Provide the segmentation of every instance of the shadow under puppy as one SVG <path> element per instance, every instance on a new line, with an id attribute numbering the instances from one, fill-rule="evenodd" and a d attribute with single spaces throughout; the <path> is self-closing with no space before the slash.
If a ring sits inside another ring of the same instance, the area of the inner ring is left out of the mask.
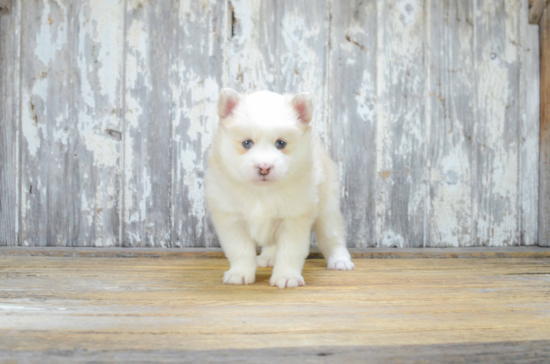
<path id="1" fill-rule="evenodd" d="M 224 274 L 223 282 L 230 284 L 254 284 L 256 267 L 273 267 L 270 284 L 281 288 L 305 285 L 302 275 L 303 265 L 309 252 L 310 236 L 312 227 L 315 232 L 320 250 L 328 262 L 328 269 L 351 270 L 354 266 L 345 244 L 345 228 L 339 204 L 340 193 L 336 166 L 318 140 L 313 136 L 310 124 L 313 108 L 309 94 L 302 93 L 295 96 L 278 94 L 265 91 L 243 96 L 232 89 L 223 89 L 220 95 L 218 106 L 220 125 L 213 139 L 209 157 L 209 166 L 205 183 L 206 196 L 213 222 L 223 249 L 232 267 Z M 256 244 L 262 247 L 261 255 L 256 256 Z"/>

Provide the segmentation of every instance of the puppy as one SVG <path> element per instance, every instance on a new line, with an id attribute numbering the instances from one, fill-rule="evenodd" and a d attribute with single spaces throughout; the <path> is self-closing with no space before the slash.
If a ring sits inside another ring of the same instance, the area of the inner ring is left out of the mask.
<path id="1" fill-rule="evenodd" d="M 301 286 L 305 284 L 302 274 L 303 265 L 309 252 L 311 229 L 315 231 L 319 247 L 328 264 L 328 269 L 339 270 L 352 270 L 354 266 L 345 244 L 345 231 L 343 219 L 339 206 L 339 186 L 336 166 L 317 139 L 313 137 L 310 124 L 313 108 L 310 96 L 304 92 L 293 97 L 264 91 L 243 96 L 232 89 L 223 89 L 220 95 L 218 105 L 220 124 L 213 140 L 209 156 L 209 167 L 206 177 L 205 193 L 212 219 L 223 249 L 231 267 L 224 275 L 223 282 L 230 284 L 254 284 L 256 267 L 273 267 L 270 284 L 280 288 Z M 256 245 L 263 247 L 260 256 L 256 255 Z"/>

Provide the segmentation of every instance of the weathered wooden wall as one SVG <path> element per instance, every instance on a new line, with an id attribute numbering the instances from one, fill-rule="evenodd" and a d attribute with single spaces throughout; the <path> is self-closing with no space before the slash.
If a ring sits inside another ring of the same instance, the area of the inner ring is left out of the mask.
<path id="1" fill-rule="evenodd" d="M 540 47 L 541 51 L 540 66 L 540 72 L 541 92 L 540 96 L 541 106 L 540 139 L 540 166 L 539 170 L 540 176 L 540 186 L 539 193 L 540 197 L 539 204 L 539 245 L 544 246 L 550 246 L 550 5 L 547 5 L 540 20 Z"/>
<path id="2" fill-rule="evenodd" d="M 167 0 L 15 0 L 11 14 L 0 16 L 1 77 L 0 172 L 0 245 L 47 246 L 217 246 L 217 241 L 203 201 L 204 158 L 217 123 L 215 103 L 221 87 L 232 87 L 245 93 L 266 88 L 278 92 L 309 91 L 315 95 L 315 130 L 340 166 L 344 215 L 348 225 L 348 242 L 351 247 L 411 247 L 532 245 L 537 243 L 539 108 L 539 40 L 537 27 L 528 25 L 528 1 L 420 0 L 337 1 Z"/>

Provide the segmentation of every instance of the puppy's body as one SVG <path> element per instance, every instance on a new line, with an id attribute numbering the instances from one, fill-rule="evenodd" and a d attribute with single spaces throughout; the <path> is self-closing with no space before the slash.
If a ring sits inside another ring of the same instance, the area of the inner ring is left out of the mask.
<path id="1" fill-rule="evenodd" d="M 293 98 L 263 91 L 245 97 L 231 90 L 224 90 L 220 96 L 219 111 L 221 124 L 213 140 L 209 158 L 209 169 L 206 176 L 206 196 L 214 223 L 223 249 L 232 267 L 224 276 L 224 283 L 241 284 L 254 283 L 256 266 L 274 266 L 270 283 L 281 288 L 306 284 L 301 274 L 305 259 L 308 254 L 311 229 L 315 230 L 320 249 L 327 260 L 329 269 L 349 270 L 354 268 L 345 245 L 344 223 L 339 207 L 339 191 L 336 167 L 320 143 L 312 135 L 309 123 L 311 116 L 311 102 L 307 95 L 301 94 Z M 262 254 L 256 258 L 255 245 L 262 246 Z"/>

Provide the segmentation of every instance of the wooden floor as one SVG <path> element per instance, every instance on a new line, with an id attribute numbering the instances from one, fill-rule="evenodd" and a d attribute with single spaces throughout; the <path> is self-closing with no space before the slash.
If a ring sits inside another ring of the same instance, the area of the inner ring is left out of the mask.
<path id="1" fill-rule="evenodd" d="M 270 269 L 258 269 L 256 284 L 248 286 L 228 286 L 221 283 L 223 273 L 229 266 L 224 259 L 100 258 L 0 255 L 0 361 L 31 362 L 220 362 L 279 362 L 292 363 L 338 361 L 342 363 L 359 362 L 432 362 L 436 363 L 483 362 L 550 363 L 550 258 L 468 259 L 356 259 L 356 270 L 349 272 L 327 271 L 323 259 L 308 259 L 304 271 L 306 287 L 281 290 L 269 286 Z"/>

